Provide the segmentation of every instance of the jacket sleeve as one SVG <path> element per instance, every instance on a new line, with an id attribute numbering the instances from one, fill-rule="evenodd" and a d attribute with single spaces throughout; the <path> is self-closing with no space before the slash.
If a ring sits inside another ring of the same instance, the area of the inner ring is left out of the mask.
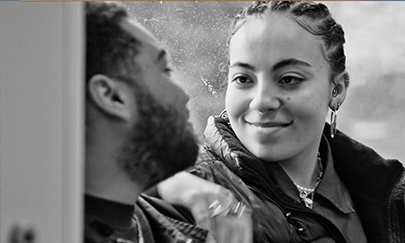
<path id="1" fill-rule="evenodd" d="M 403 172 L 402 175 L 393 189 L 390 197 L 388 206 L 389 214 L 388 212 L 389 218 L 388 216 L 389 224 L 389 230 L 390 242 L 405 242 L 405 172 Z"/>

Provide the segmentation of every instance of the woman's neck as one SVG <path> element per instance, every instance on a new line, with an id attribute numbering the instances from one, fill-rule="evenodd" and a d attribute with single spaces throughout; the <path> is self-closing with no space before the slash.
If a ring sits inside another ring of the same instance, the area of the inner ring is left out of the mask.
<path id="1" fill-rule="evenodd" d="M 293 160 L 281 162 L 279 163 L 280 165 L 294 183 L 302 187 L 311 189 L 315 188 L 318 175 L 318 167 L 319 169 L 318 160 L 318 152 L 316 151 L 313 153 L 309 154 L 306 156 L 298 156 Z"/>

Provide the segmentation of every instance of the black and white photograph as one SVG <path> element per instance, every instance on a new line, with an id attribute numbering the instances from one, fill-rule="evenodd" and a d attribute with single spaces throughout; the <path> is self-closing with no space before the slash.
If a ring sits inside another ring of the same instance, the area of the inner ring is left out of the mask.
<path id="1" fill-rule="evenodd" d="M 60 1 L 0 1 L 0 155 L 0 243 L 205 243 L 268 243 L 272 242 L 405 243 L 405 14 L 405 1 Z"/>

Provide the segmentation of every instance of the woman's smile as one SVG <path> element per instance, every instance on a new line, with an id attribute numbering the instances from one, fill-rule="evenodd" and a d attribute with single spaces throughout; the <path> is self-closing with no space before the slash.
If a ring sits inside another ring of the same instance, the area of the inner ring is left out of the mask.
<path id="1" fill-rule="evenodd" d="M 287 128 L 288 128 L 293 124 L 292 120 L 291 122 L 276 122 L 272 121 L 268 122 L 250 122 L 246 121 L 247 127 L 249 134 L 251 131 L 252 135 L 252 138 L 257 140 L 257 142 L 262 142 L 272 140 L 278 137 L 283 136 L 283 137 L 288 135 L 284 132 L 287 132 Z"/>
<path id="2" fill-rule="evenodd" d="M 283 128 L 288 126 L 292 124 L 294 122 L 253 122 L 245 121 L 249 124 L 255 127 L 262 128 L 276 128 L 278 127 Z"/>

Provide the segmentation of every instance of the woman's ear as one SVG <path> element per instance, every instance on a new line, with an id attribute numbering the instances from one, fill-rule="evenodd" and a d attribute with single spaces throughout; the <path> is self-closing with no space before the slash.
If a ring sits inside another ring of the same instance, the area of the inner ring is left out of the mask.
<path id="1" fill-rule="evenodd" d="M 346 97 L 348 88 L 350 83 L 350 80 L 349 75 L 347 71 L 345 71 L 341 73 L 333 76 L 332 84 L 333 82 L 331 93 L 331 99 L 329 105 L 329 106 L 332 110 L 341 105 L 342 105 Z"/>
<path id="2" fill-rule="evenodd" d="M 133 104 L 130 103 L 130 97 L 128 97 L 128 92 L 127 88 L 122 81 L 118 81 L 111 78 L 105 75 L 101 74 L 97 74 L 92 77 L 89 81 L 88 86 L 89 95 L 94 104 L 97 109 L 111 117 L 113 117 L 122 120 L 129 120 L 131 117 L 131 110 Z"/>

